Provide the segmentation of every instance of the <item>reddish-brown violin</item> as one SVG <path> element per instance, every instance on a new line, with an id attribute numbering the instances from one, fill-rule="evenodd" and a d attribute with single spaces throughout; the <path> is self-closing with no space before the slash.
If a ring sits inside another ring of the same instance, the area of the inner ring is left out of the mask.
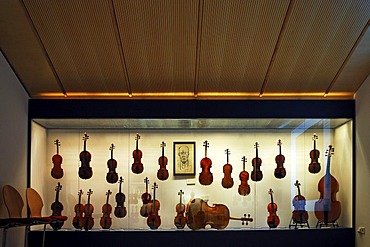
<path id="1" fill-rule="evenodd" d="M 293 198 L 292 202 L 294 209 L 294 210 L 292 213 L 292 218 L 294 223 L 306 223 L 308 220 L 308 214 L 306 210 L 305 209 L 306 201 L 305 197 L 301 195 L 300 187 L 299 186 L 301 185 L 297 179 L 295 184 L 293 184 L 297 187 L 298 191 L 298 194 Z"/>
<path id="2" fill-rule="evenodd" d="M 233 178 L 231 177 L 232 169 L 233 169 L 231 165 L 229 163 L 229 156 L 230 152 L 229 149 L 226 149 L 225 151 L 227 158 L 227 162 L 223 167 L 224 178 L 222 179 L 222 183 L 221 183 L 224 188 L 231 188 L 234 184 Z"/>
<path id="3" fill-rule="evenodd" d="M 175 226 L 179 229 L 183 229 L 185 227 L 186 223 L 186 218 L 184 215 L 185 210 L 185 206 L 182 202 L 182 196 L 184 193 L 181 189 L 178 193 L 178 194 L 180 197 L 180 201 L 176 206 L 176 210 L 177 214 L 175 217 L 174 222 Z"/>
<path id="4" fill-rule="evenodd" d="M 56 146 L 57 153 L 52 157 L 52 161 L 54 165 L 51 171 L 51 176 L 56 179 L 58 179 L 62 178 L 64 174 L 62 169 L 61 166 L 63 160 L 62 156 L 59 155 L 59 150 L 60 142 L 57 138 L 54 142 L 54 143 Z"/>
<path id="5" fill-rule="evenodd" d="M 146 192 L 141 195 L 143 196 L 141 196 L 143 204 L 140 210 L 140 215 L 143 217 L 148 217 L 149 213 L 148 203 L 149 203 L 151 199 L 151 195 L 148 193 L 148 189 L 149 179 L 146 177 L 144 180 L 144 182 L 146 186 Z"/>
<path id="6" fill-rule="evenodd" d="M 91 166 L 90 168 L 91 155 L 86 149 L 86 143 L 89 138 L 89 137 L 85 131 L 83 139 L 84 143 L 84 149 L 80 154 L 81 167 L 79 169 L 79 177 L 82 179 L 88 179 L 92 177 L 93 173 Z"/>
<path id="7" fill-rule="evenodd" d="M 138 142 L 140 138 L 140 136 L 138 133 L 135 138 L 136 142 L 136 148 L 133 152 L 134 163 L 132 165 L 131 169 L 133 173 L 138 174 L 142 173 L 144 168 L 142 163 L 141 162 L 142 156 L 142 152 L 138 147 Z"/>
<path id="8" fill-rule="evenodd" d="M 244 171 L 240 172 L 239 176 L 241 183 L 238 188 L 238 192 L 241 196 L 245 196 L 250 194 L 250 187 L 248 183 L 249 178 L 249 174 L 246 170 L 245 172 L 245 164 L 247 160 L 245 156 L 243 156 L 241 160 L 243 161 L 243 170 Z"/>
<path id="9" fill-rule="evenodd" d="M 88 192 L 87 191 L 88 198 L 87 205 L 86 203 L 85 208 L 83 222 L 83 228 L 86 230 L 91 230 L 94 225 L 94 219 L 92 216 L 93 210 L 94 212 L 94 207 L 90 202 L 91 194 L 92 196 L 93 192 L 90 188 Z"/>
<path id="10" fill-rule="evenodd" d="M 109 197 L 112 193 L 109 189 L 106 194 L 107 197 L 106 202 L 102 207 L 102 212 L 103 214 L 100 220 L 100 224 L 103 229 L 108 229 L 110 228 L 112 224 L 112 220 L 110 216 L 110 215 L 112 211 L 112 207 L 109 203 Z"/>
<path id="11" fill-rule="evenodd" d="M 277 205 L 273 200 L 273 192 L 271 188 L 270 188 L 269 192 L 268 192 L 270 196 L 271 200 L 267 207 L 269 214 L 269 215 L 267 219 L 267 223 L 270 228 L 275 228 L 279 225 L 280 221 L 280 220 L 276 213 L 277 209 Z"/>
<path id="12" fill-rule="evenodd" d="M 321 168 L 320 164 L 318 161 L 320 154 L 319 150 L 316 149 L 316 141 L 318 138 L 318 137 L 315 132 L 312 138 L 313 142 L 313 150 L 310 151 L 310 153 L 311 163 L 310 163 L 308 168 L 309 172 L 314 174 L 320 172 Z"/>
<path id="13" fill-rule="evenodd" d="M 118 180 L 118 175 L 115 169 L 117 168 L 117 162 L 113 157 L 113 151 L 115 148 L 114 144 L 111 144 L 110 148 L 109 149 L 111 152 L 111 158 L 107 161 L 107 165 L 109 170 L 106 176 L 106 181 L 109 183 L 116 183 Z"/>
<path id="14" fill-rule="evenodd" d="M 157 199 L 156 201 L 156 190 L 158 187 L 158 186 L 154 181 L 153 188 L 153 200 L 152 200 L 148 203 L 149 213 L 147 220 L 147 225 L 152 229 L 157 229 L 161 224 L 161 219 L 159 215 L 160 203 Z"/>
<path id="15" fill-rule="evenodd" d="M 201 161 L 200 163 L 202 170 L 200 174 L 199 179 L 200 184 L 205 185 L 210 185 L 213 181 L 213 175 L 210 171 L 210 169 L 212 165 L 212 161 L 207 156 L 207 149 L 209 146 L 209 144 L 207 140 L 203 143 L 203 145 L 205 148 L 205 156 Z"/>
<path id="16" fill-rule="evenodd" d="M 262 171 L 260 169 L 261 163 L 262 165 L 262 161 L 258 156 L 258 149 L 259 145 L 257 141 L 254 146 L 256 150 L 256 156 L 252 161 L 253 171 L 251 173 L 251 179 L 256 182 L 261 181 L 263 177 Z"/>
<path id="17" fill-rule="evenodd" d="M 51 206 L 52 212 L 52 216 L 62 216 L 63 205 L 59 200 L 59 192 L 61 191 L 62 187 L 62 186 L 58 181 L 58 183 L 55 189 L 56 193 L 55 201 L 53 202 Z M 50 223 L 51 227 L 55 230 L 57 230 L 61 228 L 63 226 L 64 222 L 65 221 L 57 221 L 59 222 L 54 222 Z"/>
<path id="18" fill-rule="evenodd" d="M 83 193 L 81 189 L 78 193 L 79 198 L 78 199 L 78 203 L 75 205 L 74 210 L 76 214 L 73 219 L 72 223 L 75 228 L 78 229 L 82 229 L 83 227 L 83 214 L 85 210 L 85 206 L 81 204 L 81 197 Z"/>
<path id="19" fill-rule="evenodd" d="M 169 173 L 167 169 L 166 168 L 168 160 L 166 156 L 164 156 L 164 147 L 166 147 L 166 143 L 164 142 L 162 142 L 160 146 L 162 149 L 162 154 L 159 158 L 158 161 L 160 168 L 157 172 L 157 178 L 163 181 L 164 180 L 165 180 L 169 177 Z"/>
<path id="20" fill-rule="evenodd" d="M 127 212 L 126 208 L 124 205 L 124 204 L 126 197 L 124 193 L 122 193 L 121 189 L 123 181 L 123 179 L 124 178 L 120 177 L 119 182 L 119 192 L 117 193 L 115 197 L 117 204 L 117 205 L 115 208 L 114 215 L 118 218 L 123 218 L 126 216 Z"/>
<path id="21" fill-rule="evenodd" d="M 279 147 L 279 153 L 275 158 L 275 159 L 277 166 L 274 172 L 274 176 L 279 179 L 284 178 L 286 175 L 286 170 L 283 165 L 285 161 L 285 157 L 281 152 L 281 147 L 282 143 L 280 139 L 279 139 L 277 144 Z"/>

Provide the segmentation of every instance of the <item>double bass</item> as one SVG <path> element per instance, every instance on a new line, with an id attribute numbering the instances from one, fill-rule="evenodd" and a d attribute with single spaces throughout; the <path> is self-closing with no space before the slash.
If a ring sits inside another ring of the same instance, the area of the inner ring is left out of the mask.
<path id="1" fill-rule="evenodd" d="M 52 156 L 52 161 L 54 165 L 51 171 L 51 176 L 56 179 L 58 179 L 62 178 L 64 174 L 62 169 L 61 166 L 63 159 L 59 154 L 60 141 L 57 138 L 54 142 L 54 143 L 56 146 L 56 154 Z"/>
<path id="2" fill-rule="evenodd" d="M 279 225 L 280 221 L 280 220 L 276 213 L 277 209 L 277 205 L 273 200 L 273 192 L 271 188 L 270 188 L 268 193 L 269 193 L 271 201 L 268 205 L 267 207 L 269 214 L 269 215 L 267 218 L 267 223 L 270 228 L 275 228 Z"/>
<path id="3" fill-rule="evenodd" d="M 320 154 L 319 150 L 316 149 L 316 141 L 318 138 L 318 137 L 315 132 L 312 138 L 313 142 L 313 150 L 310 151 L 310 155 L 311 161 L 308 168 L 309 172 L 314 174 L 320 172 L 321 168 L 320 164 L 318 161 Z"/>
<path id="4" fill-rule="evenodd" d="M 85 210 L 85 206 L 81 204 L 81 197 L 83 193 L 83 192 L 81 189 L 78 193 L 78 203 L 75 205 L 74 210 L 76 214 L 73 219 L 72 222 L 73 226 L 77 229 L 82 229 L 83 227 L 83 214 Z"/>
<path id="5" fill-rule="evenodd" d="M 131 169 L 133 173 L 138 174 L 142 173 L 144 168 L 142 163 L 141 162 L 142 156 L 142 152 L 138 147 L 138 142 L 140 138 L 140 136 L 138 133 L 135 138 L 136 142 L 136 148 L 133 152 L 134 163 L 132 165 Z"/>
<path id="6" fill-rule="evenodd" d="M 90 202 L 91 194 L 92 196 L 93 192 L 90 188 L 88 192 L 87 191 L 88 198 L 87 205 L 86 203 L 85 208 L 83 222 L 83 227 L 86 231 L 92 229 L 92 228 L 94 225 L 94 219 L 92 216 L 93 210 L 94 212 L 94 207 Z"/>
<path id="7" fill-rule="evenodd" d="M 109 203 L 109 197 L 112 193 L 109 189 L 106 193 L 107 199 L 106 198 L 106 202 L 102 207 L 102 212 L 103 214 L 100 220 L 100 224 L 103 229 L 108 229 L 110 228 L 112 224 L 112 220 L 110 216 L 110 215 L 112 211 L 112 207 Z"/>
<path id="8" fill-rule="evenodd" d="M 51 206 L 52 212 L 52 216 L 62 216 L 62 210 L 64 209 L 63 205 L 59 200 L 59 194 L 62 188 L 62 185 L 58 182 L 57 186 L 55 187 L 56 195 L 55 200 L 52 204 Z M 50 225 L 54 230 L 60 230 L 64 223 L 64 221 L 58 221 L 56 222 L 51 222 Z"/>
<path id="9" fill-rule="evenodd" d="M 115 195 L 115 199 L 117 203 L 117 206 L 115 207 L 114 214 L 117 218 L 123 218 L 126 216 L 127 212 L 126 208 L 124 205 L 124 204 L 126 197 L 124 193 L 122 193 L 121 189 L 123 181 L 123 179 L 124 178 L 120 177 L 119 182 L 119 192 Z"/>
<path id="10" fill-rule="evenodd" d="M 79 155 L 81 163 L 81 166 L 78 173 L 80 178 L 83 179 L 88 179 L 92 177 L 93 173 L 91 166 L 90 168 L 91 154 L 86 149 L 86 143 L 89 138 L 89 137 L 85 131 L 83 139 L 84 143 L 84 149 Z"/>
<path id="11" fill-rule="evenodd" d="M 252 161 L 253 171 L 251 173 L 251 177 L 252 181 L 253 181 L 257 182 L 262 180 L 263 176 L 262 171 L 260 169 L 261 163 L 262 165 L 262 161 L 258 156 L 258 149 L 259 145 L 257 141 L 254 146 L 256 150 L 256 156 Z"/>
<path id="12" fill-rule="evenodd" d="M 157 172 L 157 178 L 163 181 L 167 179 L 169 177 L 169 173 L 167 169 L 166 168 L 168 161 L 167 157 L 165 156 L 164 155 L 164 147 L 166 147 L 166 143 L 162 141 L 161 145 L 160 146 L 162 149 L 162 154 L 159 158 L 158 161 L 160 168 Z"/>
<path id="13" fill-rule="evenodd" d="M 245 196 L 250 194 L 250 187 L 248 183 L 249 178 L 249 174 L 246 170 L 245 172 L 245 164 L 247 160 L 245 156 L 243 156 L 241 160 L 243 161 L 243 170 L 244 171 L 240 172 L 239 176 L 241 183 L 238 188 L 238 192 L 241 196 Z"/>
<path id="14" fill-rule="evenodd" d="M 213 175 L 210 171 L 210 169 L 212 165 L 212 161 L 207 156 L 207 149 L 209 146 L 209 144 L 207 140 L 203 143 L 203 145 L 205 148 L 205 156 L 201 161 L 200 163 L 202 170 L 199 176 L 199 180 L 200 184 L 205 185 L 210 185 L 213 181 Z"/>
<path id="15" fill-rule="evenodd" d="M 146 192 L 141 195 L 143 196 L 141 196 L 143 204 L 140 210 L 140 215 L 143 217 L 148 217 L 149 213 L 148 203 L 149 203 L 151 199 L 151 195 L 148 193 L 148 189 L 149 179 L 146 177 L 144 180 L 144 182 L 146 186 Z"/>
<path id="16" fill-rule="evenodd" d="M 149 212 L 147 220 L 147 224 L 150 228 L 151 229 L 158 229 L 158 228 L 161 224 L 161 219 L 159 215 L 160 203 L 157 199 L 156 201 L 156 190 L 158 187 L 158 186 L 154 181 L 153 188 L 153 200 L 151 200 L 148 204 Z"/>
<path id="17" fill-rule="evenodd" d="M 293 198 L 292 202 L 294 209 L 294 210 L 292 213 L 292 218 L 294 223 L 306 223 L 308 220 L 308 214 L 306 210 L 305 209 L 306 201 L 305 197 L 301 195 L 300 186 L 301 185 L 297 179 L 296 182 L 294 185 L 296 186 L 298 190 L 298 194 Z"/>
<path id="18" fill-rule="evenodd" d="M 279 147 L 279 153 L 275 158 L 275 162 L 276 160 L 277 167 L 275 168 L 274 175 L 276 178 L 281 179 L 285 177 L 286 175 L 286 170 L 283 165 L 283 164 L 285 161 L 285 157 L 286 156 L 282 155 L 281 148 L 282 143 L 280 139 L 279 139 L 277 144 Z"/>
<path id="19" fill-rule="evenodd" d="M 315 210 L 314 208 L 315 215 L 319 222 L 327 224 L 330 223 L 335 223 L 339 217 L 341 213 L 341 203 L 336 200 L 336 194 L 339 190 L 339 184 L 334 176 L 330 175 L 330 166 L 331 158 L 334 153 L 334 148 L 330 144 L 326 153 L 327 157 L 327 162 L 326 173 L 320 180 L 318 184 L 318 191 L 320 192 L 320 196 L 319 200 L 315 204 Z"/>
<path id="20" fill-rule="evenodd" d="M 229 163 L 229 156 L 230 152 L 229 149 L 226 149 L 225 151 L 227 158 L 227 162 L 223 167 L 224 178 L 223 178 L 221 183 L 223 188 L 231 188 L 233 186 L 234 182 L 232 177 L 231 176 L 232 171 L 232 167 Z"/>
<path id="21" fill-rule="evenodd" d="M 177 229 L 182 229 L 185 227 L 186 223 L 186 218 L 184 215 L 185 210 L 185 206 L 182 202 L 182 196 L 184 193 L 181 189 L 178 193 L 178 194 L 180 197 L 180 202 L 176 205 L 176 209 L 177 215 L 175 216 L 174 223 Z"/>
<path id="22" fill-rule="evenodd" d="M 111 158 L 107 161 L 107 165 L 109 170 L 106 176 L 106 180 L 108 183 L 112 183 L 112 184 L 117 182 L 118 180 L 118 175 L 115 169 L 117 168 L 117 162 L 113 157 L 113 151 L 115 148 L 114 144 L 111 144 L 110 148 L 109 149 L 111 152 Z"/>

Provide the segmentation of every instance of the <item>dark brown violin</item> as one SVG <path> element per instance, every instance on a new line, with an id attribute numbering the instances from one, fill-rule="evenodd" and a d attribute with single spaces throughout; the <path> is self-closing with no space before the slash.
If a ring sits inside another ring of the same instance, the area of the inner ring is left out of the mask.
<path id="1" fill-rule="evenodd" d="M 214 204 L 208 207 L 207 202 L 201 199 L 197 198 L 193 199 L 188 203 L 186 213 L 187 224 L 190 229 L 195 230 L 204 229 L 208 225 L 215 229 L 222 229 L 226 228 L 228 224 L 230 219 L 233 220 L 241 220 L 243 225 L 254 220 L 250 217 L 250 214 L 247 218 L 245 213 L 244 217 L 233 217 L 229 215 L 229 210 L 226 205 L 220 204 Z"/>
<path id="2" fill-rule="evenodd" d="M 306 201 L 305 197 L 301 195 L 300 188 L 299 186 L 301 185 L 297 179 L 296 182 L 294 185 L 297 187 L 298 191 L 298 195 L 297 195 L 293 198 L 292 202 L 294 209 L 294 210 L 292 213 L 292 218 L 294 223 L 306 223 L 308 220 L 308 214 L 306 210 L 305 209 Z"/>
<path id="3" fill-rule="evenodd" d="M 123 218 L 126 216 L 127 212 L 126 208 L 124 205 L 125 200 L 126 198 L 124 193 L 122 193 L 121 189 L 123 181 L 123 179 L 124 178 L 120 177 L 119 182 L 119 192 L 116 194 L 115 199 L 117 203 L 117 205 L 115 208 L 114 215 L 118 218 Z"/>
<path id="4" fill-rule="evenodd" d="M 54 165 L 51 171 L 51 176 L 56 179 L 58 179 L 62 178 L 64 173 L 63 172 L 63 168 L 62 170 L 61 165 L 63 160 L 62 156 L 59 155 L 59 150 L 60 142 L 57 138 L 54 142 L 54 143 L 56 146 L 57 153 L 52 157 L 52 161 Z"/>
<path id="5" fill-rule="evenodd" d="M 258 156 L 258 149 L 259 145 L 257 141 L 254 146 L 256 150 L 256 156 L 252 161 L 253 171 L 251 173 L 251 180 L 257 182 L 262 180 L 263 176 L 262 171 L 260 169 L 261 163 L 262 165 L 262 161 Z"/>
<path id="6" fill-rule="evenodd" d="M 279 147 L 279 153 L 275 158 L 275 159 L 277 166 L 274 172 L 274 176 L 279 179 L 284 178 L 286 175 L 286 170 L 283 165 L 283 164 L 285 161 L 285 157 L 281 152 L 281 147 L 282 143 L 280 139 L 279 139 L 277 144 Z"/>
<path id="7" fill-rule="evenodd" d="M 146 183 L 146 192 L 141 195 L 143 196 L 141 196 L 143 204 L 140 210 L 140 215 L 143 217 L 148 217 L 149 213 L 148 203 L 149 203 L 151 199 L 151 195 L 148 192 L 148 188 L 149 180 L 147 177 L 144 180 L 145 185 Z"/>
<path id="8" fill-rule="evenodd" d="M 223 167 L 224 178 L 222 179 L 222 183 L 221 183 L 224 188 L 231 188 L 234 184 L 233 178 L 231 177 L 232 169 L 233 169 L 231 165 L 229 163 L 229 156 L 230 152 L 229 149 L 226 149 L 225 151 L 227 158 L 227 162 Z"/>
<path id="9" fill-rule="evenodd" d="M 184 215 L 185 210 L 185 206 L 182 202 L 182 196 L 184 193 L 181 189 L 178 193 L 178 194 L 180 197 L 180 201 L 176 206 L 176 210 L 177 214 L 175 217 L 174 222 L 175 226 L 179 229 L 183 229 L 185 227 L 186 223 L 186 218 Z"/>
<path id="10" fill-rule="evenodd" d="M 91 154 L 87 151 L 86 150 L 86 143 L 89 138 L 85 131 L 83 139 L 84 143 L 84 149 L 80 154 L 81 167 L 79 169 L 79 177 L 82 179 L 88 179 L 92 177 L 93 173 L 91 166 L 90 168 Z"/>
<path id="11" fill-rule="evenodd" d="M 103 229 L 108 229 L 110 228 L 112 224 L 112 220 L 110 216 L 110 215 L 112 211 L 112 207 L 109 203 L 109 197 L 112 193 L 109 189 L 106 194 L 107 197 L 106 202 L 102 207 L 102 212 L 103 214 L 100 220 L 100 224 Z"/>
<path id="12" fill-rule="evenodd" d="M 313 150 L 310 151 L 311 164 L 310 162 L 309 167 L 309 169 L 308 167 L 309 172 L 314 174 L 320 172 L 321 168 L 320 164 L 318 161 L 320 154 L 319 150 L 316 149 L 316 141 L 318 138 L 318 137 L 315 132 L 312 138 L 314 144 L 313 145 Z"/>
<path id="13" fill-rule="evenodd" d="M 331 158 L 334 153 L 334 149 L 330 144 L 326 153 L 327 157 L 327 162 L 326 173 L 320 180 L 318 184 L 318 189 L 320 193 L 320 198 L 315 204 L 315 210 L 314 208 L 315 215 L 319 222 L 326 223 L 324 224 L 330 223 L 334 223 L 339 217 L 341 213 L 341 203 L 336 200 L 336 194 L 339 190 L 339 184 L 335 178 L 335 177 L 330 174 L 330 162 Z"/>
<path id="14" fill-rule="evenodd" d="M 271 200 L 267 207 L 269 214 L 269 215 L 267 218 L 267 223 L 270 228 L 275 228 L 279 225 L 280 221 L 280 220 L 276 213 L 277 209 L 277 205 L 273 200 L 273 192 L 271 188 L 270 188 L 269 192 L 268 192 L 270 196 Z"/>
<path id="15" fill-rule="evenodd" d="M 88 198 L 87 205 L 86 203 L 85 208 L 83 222 L 83 228 L 86 230 L 91 230 L 94 225 L 94 219 L 92 216 L 93 210 L 94 212 L 94 208 L 93 206 L 90 202 L 90 198 L 93 193 L 93 192 L 90 188 L 88 192 L 87 191 Z"/>
<path id="16" fill-rule="evenodd" d="M 140 136 L 138 133 L 135 138 L 136 142 L 136 148 L 133 152 L 134 163 L 132 165 L 131 169 L 133 173 L 138 174 L 142 173 L 144 168 L 142 162 L 141 164 L 142 155 L 142 151 L 138 149 L 138 142 L 140 138 Z"/>
<path id="17" fill-rule="evenodd" d="M 55 187 L 56 195 L 55 200 L 52 204 L 51 206 L 52 212 L 52 216 L 62 216 L 63 205 L 59 200 L 59 192 L 61 191 L 62 187 L 62 185 L 58 182 L 57 186 Z M 64 223 L 64 221 L 57 221 L 59 222 L 54 222 L 50 223 L 51 227 L 55 230 L 60 230 Z"/>
<path id="18" fill-rule="evenodd" d="M 157 172 L 157 178 L 163 181 L 164 180 L 165 180 L 169 177 L 169 173 L 167 169 L 166 168 L 168 161 L 167 157 L 165 156 L 164 155 L 164 147 L 166 147 L 166 143 L 164 142 L 162 142 L 160 146 L 161 148 L 162 146 L 162 153 L 161 157 L 159 157 L 158 161 L 160 168 Z"/>
<path id="19" fill-rule="evenodd" d="M 81 203 L 81 197 L 83 193 L 81 189 L 78 193 L 79 198 L 78 199 L 78 203 L 75 205 L 74 210 L 76 214 L 73 219 L 72 223 L 75 228 L 78 229 L 82 229 L 83 227 L 83 214 L 85 210 L 84 204 L 83 206 Z"/>
<path id="20" fill-rule="evenodd" d="M 112 143 L 109 149 L 111 152 L 111 158 L 107 161 L 107 165 L 109 170 L 106 176 L 106 180 L 108 183 L 112 183 L 112 184 L 117 182 L 118 180 L 118 175 L 115 169 L 117 168 L 117 162 L 114 158 L 113 160 L 113 151 L 115 147 Z"/>
<path id="21" fill-rule="evenodd" d="M 150 209 L 149 214 L 147 220 L 147 225 L 152 229 L 158 229 L 158 228 L 161 224 L 161 219 L 159 215 L 160 203 L 157 199 L 156 201 L 156 190 L 158 187 L 158 186 L 154 181 L 153 188 L 153 200 L 151 200 L 148 204 L 148 208 Z"/>
<path id="22" fill-rule="evenodd" d="M 209 144 L 207 140 L 203 143 L 203 145 L 205 148 L 205 156 L 201 161 L 200 163 L 202 170 L 200 174 L 199 179 L 200 184 L 205 185 L 210 185 L 213 181 L 213 175 L 210 171 L 210 169 L 212 165 L 212 161 L 207 156 L 207 149 L 209 146 Z"/>
<path id="23" fill-rule="evenodd" d="M 244 171 L 240 172 L 239 176 L 241 183 L 238 188 L 238 192 L 241 196 L 245 196 L 250 194 L 250 187 L 248 183 L 249 178 L 249 174 L 246 170 L 245 172 L 245 163 L 247 160 L 245 156 L 243 156 L 241 160 L 243 161 L 243 170 Z"/>

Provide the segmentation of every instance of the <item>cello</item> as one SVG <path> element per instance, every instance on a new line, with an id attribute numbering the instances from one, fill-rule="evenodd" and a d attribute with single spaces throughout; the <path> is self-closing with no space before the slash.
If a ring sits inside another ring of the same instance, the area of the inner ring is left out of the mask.
<path id="1" fill-rule="evenodd" d="M 316 141 L 318 138 L 318 137 L 315 132 L 312 138 L 313 142 L 313 150 L 310 151 L 310 155 L 311 161 L 308 168 L 309 172 L 314 174 L 320 172 L 321 168 L 320 164 L 318 161 L 320 154 L 319 150 L 316 149 Z"/>
<path id="2" fill-rule="evenodd" d="M 106 176 L 106 180 L 108 183 L 112 183 L 112 184 L 117 182 L 118 180 L 118 175 L 115 169 L 117 168 L 117 162 L 113 157 L 113 151 L 115 148 L 114 144 L 111 144 L 110 148 L 109 149 L 111 152 L 111 158 L 107 161 L 107 165 L 109 170 Z"/>
<path id="3" fill-rule="evenodd" d="M 88 198 L 87 205 L 86 203 L 85 208 L 83 222 L 83 227 L 86 231 L 92 229 L 92 228 L 94 225 L 94 219 L 92 216 L 93 210 L 94 212 L 94 208 L 93 206 L 90 202 L 90 198 L 93 193 L 93 192 L 90 188 L 88 192 L 87 191 Z"/>
<path id="4" fill-rule="evenodd" d="M 149 211 L 148 207 L 148 203 L 149 203 L 151 199 L 151 195 L 148 193 L 148 189 L 149 179 L 146 177 L 144 180 L 144 182 L 146 186 L 146 192 L 141 195 L 143 196 L 141 196 L 143 204 L 140 210 L 140 215 L 143 217 L 148 217 Z"/>
<path id="5" fill-rule="evenodd" d="M 167 169 L 166 168 L 168 160 L 166 156 L 164 156 L 164 147 L 166 147 L 166 143 L 162 141 L 160 147 L 162 147 L 162 154 L 159 158 L 158 161 L 160 168 L 157 172 L 157 178 L 163 181 L 164 180 L 165 180 L 169 177 L 169 173 Z"/>
<path id="6" fill-rule="evenodd" d="M 90 168 L 91 155 L 86 149 L 86 143 L 89 138 L 89 137 L 85 131 L 83 139 L 84 143 L 84 149 L 80 154 L 81 167 L 79 169 L 79 177 L 82 179 L 88 179 L 92 177 L 93 173 L 91 166 Z"/>
<path id="7" fill-rule="evenodd" d="M 227 163 L 223 166 L 223 170 L 224 176 L 221 183 L 223 188 L 231 188 L 234 184 L 233 178 L 231 176 L 232 171 L 232 167 L 229 163 L 229 156 L 230 152 L 229 149 L 226 149 L 225 151 L 227 158 Z"/>
<path id="8" fill-rule="evenodd" d="M 280 220 L 276 213 L 277 209 L 277 205 L 273 200 L 273 192 L 271 188 L 270 187 L 268 194 L 270 195 L 271 201 L 268 205 L 267 207 L 269 214 L 269 215 L 267 218 L 267 223 L 270 228 L 275 228 L 279 225 L 280 221 Z"/>
<path id="9" fill-rule="evenodd" d="M 293 198 L 292 202 L 294 209 L 294 210 L 292 213 L 292 218 L 294 223 L 306 223 L 308 220 L 308 214 L 306 210 L 305 209 L 306 201 L 305 197 L 301 195 L 300 188 L 299 186 L 301 185 L 297 179 L 296 182 L 294 185 L 297 187 L 298 191 L 298 195 L 297 195 Z"/>
<path id="10" fill-rule="evenodd" d="M 185 227 L 186 223 L 186 218 L 184 215 L 185 210 L 185 206 L 182 202 L 182 196 L 184 193 L 181 189 L 178 193 L 178 194 L 180 197 L 180 202 L 176 205 L 176 209 L 177 215 L 175 216 L 174 223 L 177 228 L 178 229 L 182 229 Z"/>
<path id="11" fill-rule="evenodd" d="M 136 148 L 133 152 L 134 163 L 132 165 L 131 169 L 133 173 L 138 174 L 142 173 L 144 168 L 142 163 L 141 162 L 142 155 L 142 151 L 138 149 L 138 142 L 140 138 L 140 136 L 138 133 L 135 138 L 136 142 Z"/>
<path id="12" fill-rule="evenodd" d="M 55 187 L 56 195 L 55 200 L 52 204 L 51 206 L 52 212 L 52 216 L 62 216 L 63 205 L 59 200 L 59 194 L 62 188 L 62 185 L 58 182 L 57 186 Z M 53 229 L 54 230 L 60 230 L 64 223 L 64 221 L 58 221 L 56 222 L 51 222 L 50 225 Z"/>
<path id="13" fill-rule="evenodd" d="M 256 156 L 252 161 L 253 171 L 251 173 L 251 180 L 257 182 L 262 180 L 263 176 L 262 171 L 260 169 L 261 163 L 262 165 L 262 161 L 258 156 L 258 149 L 259 145 L 257 141 L 254 146 L 256 150 Z"/>
<path id="14" fill-rule="evenodd" d="M 276 160 L 277 167 L 275 168 L 274 175 L 276 178 L 281 179 L 285 177 L 286 175 L 286 170 L 283 165 L 283 164 L 285 161 L 285 157 L 281 152 L 281 147 L 282 143 L 280 139 L 279 139 L 277 144 L 279 147 L 279 153 L 275 158 L 275 162 Z"/>
<path id="15" fill-rule="evenodd" d="M 246 170 L 245 172 L 245 163 L 247 160 L 245 156 L 243 156 L 241 160 L 243 161 L 243 170 L 244 171 L 240 172 L 239 176 L 241 183 L 238 188 L 238 192 L 241 196 L 245 196 L 250 194 L 250 187 L 248 183 L 249 178 L 249 174 Z"/>
<path id="16" fill-rule="evenodd" d="M 315 210 L 314 208 L 315 215 L 319 222 L 327 224 L 330 223 L 335 223 L 339 217 L 341 213 L 341 203 L 336 200 L 336 194 L 339 190 L 339 184 L 334 176 L 330 175 L 330 166 L 331 158 L 334 153 L 334 148 L 330 144 L 326 153 L 327 157 L 327 162 L 326 173 L 320 180 L 318 184 L 318 191 L 320 192 L 320 196 L 319 200 L 315 202 Z"/>
<path id="17" fill-rule="evenodd" d="M 200 163 L 202 170 L 200 174 L 199 179 L 200 184 L 205 185 L 210 185 L 213 181 L 213 175 L 210 171 L 210 169 L 212 165 L 212 161 L 207 156 L 207 149 L 209 146 L 209 144 L 207 140 L 203 143 L 203 145 L 205 148 L 205 156 L 201 161 Z"/>
<path id="18" fill-rule="evenodd" d="M 121 188 L 123 182 L 123 178 L 121 177 L 120 176 L 119 183 L 119 192 L 115 195 L 115 199 L 117 203 L 117 205 L 115 208 L 114 215 L 118 218 L 123 218 L 126 216 L 127 212 L 125 205 L 124 207 L 125 198 L 126 198 L 124 193 L 122 193 Z"/>
<path id="19" fill-rule="evenodd" d="M 62 178 L 64 174 L 62 169 L 61 166 L 63 160 L 62 156 L 59 155 L 59 150 L 60 142 L 57 138 L 54 142 L 54 143 L 56 146 L 56 151 L 57 153 L 52 157 L 52 161 L 54 165 L 51 171 L 51 176 L 56 179 L 58 179 Z"/>
<path id="20" fill-rule="evenodd" d="M 106 198 L 106 202 L 102 207 L 102 212 L 103 214 L 100 220 L 100 224 L 103 229 L 108 229 L 110 228 L 112 224 L 112 220 L 110 216 L 110 215 L 112 211 L 112 207 L 109 203 L 109 197 L 112 193 L 109 189 L 106 193 L 107 199 Z"/>
<path id="21" fill-rule="evenodd" d="M 158 213 L 158 212 L 160 208 L 160 203 L 157 199 L 156 201 L 156 190 L 158 187 L 158 186 L 154 181 L 153 188 L 153 200 L 151 200 L 148 204 L 149 212 L 147 220 L 147 224 L 150 228 L 151 229 L 158 229 L 158 228 L 161 224 L 161 219 Z"/>
<path id="22" fill-rule="evenodd" d="M 78 193 L 79 198 L 78 199 L 78 203 L 75 205 L 74 210 L 76 214 L 73 219 L 72 223 L 75 228 L 78 229 L 82 229 L 83 227 L 83 213 L 85 210 L 84 204 L 83 206 L 81 203 L 81 197 L 83 193 L 81 189 Z"/>

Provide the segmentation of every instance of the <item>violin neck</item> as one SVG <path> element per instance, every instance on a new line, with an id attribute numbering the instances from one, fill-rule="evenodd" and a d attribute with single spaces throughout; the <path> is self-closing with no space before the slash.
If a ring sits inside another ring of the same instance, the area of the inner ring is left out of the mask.
<path id="1" fill-rule="evenodd" d="M 281 145 L 279 145 L 279 154 L 280 156 L 282 152 L 281 151 Z"/>
<path id="2" fill-rule="evenodd" d="M 156 197 L 156 190 L 154 186 L 153 193 L 153 204 L 152 208 L 153 212 L 155 211 Z"/>
<path id="3" fill-rule="evenodd" d="M 57 189 L 56 194 L 56 196 L 55 201 L 58 202 L 59 200 L 59 189 Z"/>
<path id="4" fill-rule="evenodd" d="M 298 196 L 301 197 L 300 187 L 298 186 L 297 185 L 298 191 Z"/>

